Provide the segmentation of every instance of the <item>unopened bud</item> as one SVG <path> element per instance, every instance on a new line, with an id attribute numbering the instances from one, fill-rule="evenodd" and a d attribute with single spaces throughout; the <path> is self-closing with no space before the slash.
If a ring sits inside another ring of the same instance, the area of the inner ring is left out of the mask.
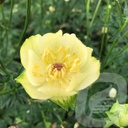
<path id="1" fill-rule="evenodd" d="M 111 9 L 113 7 L 110 5 L 108 5 L 108 8 Z"/>
<path id="2" fill-rule="evenodd" d="M 116 97 L 117 91 L 115 88 L 111 88 L 111 90 L 109 92 L 109 97 L 113 98 Z"/>
<path id="3" fill-rule="evenodd" d="M 74 126 L 74 128 L 78 128 L 79 127 L 79 123 L 77 121 Z"/>
<path id="4" fill-rule="evenodd" d="M 85 34 L 84 39 L 88 39 L 88 36 L 86 35 Z"/>
<path id="5" fill-rule="evenodd" d="M 49 9 L 50 12 L 54 12 L 55 10 L 56 9 L 52 6 L 50 6 Z"/>
<path id="6" fill-rule="evenodd" d="M 65 2 L 69 2 L 69 0 L 64 0 Z"/>
<path id="7" fill-rule="evenodd" d="M 107 128 L 109 127 L 106 127 L 108 124 L 112 124 L 110 125 L 114 124 L 119 127 L 121 128 L 125 128 L 123 127 L 128 126 L 128 104 L 119 104 L 117 100 L 116 103 L 114 103 L 110 110 L 105 113 L 108 115 L 109 121 L 107 118 L 106 122 L 106 126 L 104 127 Z"/>
<path id="8" fill-rule="evenodd" d="M 106 27 L 102 27 L 102 33 L 107 33 L 108 32 L 108 28 Z"/>

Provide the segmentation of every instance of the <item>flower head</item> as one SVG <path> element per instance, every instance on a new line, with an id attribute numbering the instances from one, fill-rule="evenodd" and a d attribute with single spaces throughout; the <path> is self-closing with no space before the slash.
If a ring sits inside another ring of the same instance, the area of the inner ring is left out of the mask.
<path id="1" fill-rule="evenodd" d="M 128 104 L 119 104 L 118 101 L 117 102 L 113 104 L 112 108 L 110 109 L 111 110 L 106 112 L 108 116 L 108 121 L 107 119 L 106 124 L 104 128 L 108 128 L 112 125 L 114 124 L 119 127 L 123 127 L 122 128 L 126 126 L 128 126 Z"/>
<path id="2" fill-rule="evenodd" d="M 21 58 L 21 62 L 23 65 L 25 69 L 21 75 L 16 79 L 19 83 L 21 83 L 26 91 L 32 98 L 42 100 L 51 99 L 55 101 L 58 100 L 60 101 L 70 99 L 69 97 L 73 96 L 78 93 L 78 91 L 83 89 L 87 87 L 93 83 L 99 77 L 100 63 L 96 58 L 92 57 L 92 49 L 88 47 L 85 46 L 75 35 L 76 34 L 69 34 L 67 33 L 63 35 L 61 30 L 56 33 L 48 33 L 43 36 L 39 35 L 32 36 L 25 41 L 22 46 L 20 52 Z"/>

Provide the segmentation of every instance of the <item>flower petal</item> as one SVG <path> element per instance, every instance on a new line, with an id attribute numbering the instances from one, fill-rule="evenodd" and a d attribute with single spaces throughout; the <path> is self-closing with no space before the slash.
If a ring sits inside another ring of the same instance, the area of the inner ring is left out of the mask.
<path id="1" fill-rule="evenodd" d="M 97 80 L 100 74 L 99 69 L 100 71 L 100 62 L 93 57 L 91 57 L 89 61 L 89 63 L 84 66 L 83 67 L 81 70 L 81 72 L 76 74 L 77 75 L 74 75 L 68 88 L 67 87 L 67 91 L 77 90 L 78 91 L 86 88 L 91 85 L 91 84 Z"/>
<path id="2" fill-rule="evenodd" d="M 28 54 L 29 58 L 28 56 L 29 61 L 28 59 L 29 63 L 28 61 L 28 69 L 27 67 L 26 72 L 29 82 L 34 86 L 36 86 L 43 85 L 45 81 L 45 76 L 46 78 L 45 73 L 45 67 L 42 61 L 41 62 L 41 58 L 40 58 L 31 50 L 29 50 Z"/>
<path id="3" fill-rule="evenodd" d="M 38 91 L 42 92 L 44 94 L 49 95 L 52 99 L 57 98 L 61 99 L 61 98 L 74 95 L 77 93 L 75 91 L 69 92 L 68 92 L 63 89 L 59 87 L 56 87 L 57 85 L 55 87 L 53 82 L 53 85 L 52 85 L 48 83 L 46 84 L 45 85 L 40 87 L 39 89 L 38 87 Z"/>
<path id="4" fill-rule="evenodd" d="M 68 47 L 69 48 L 71 53 L 75 53 L 75 54 L 77 57 L 78 58 L 82 61 L 81 62 L 82 65 L 86 62 L 88 54 L 87 51 L 87 47 L 77 38 L 75 34 L 69 34 L 67 33 L 63 35 L 62 38 L 59 39 L 59 45 L 61 46 Z"/>
<path id="5" fill-rule="evenodd" d="M 31 50 L 35 52 L 35 54 L 38 54 L 36 55 L 41 56 L 43 50 L 47 47 L 53 48 L 51 47 L 55 46 L 55 42 L 56 44 L 59 37 L 60 38 L 62 36 L 62 32 L 61 30 L 56 33 L 48 33 L 43 36 L 42 36 L 38 34 L 34 36 L 29 37 L 31 38 L 26 39 L 24 43 L 21 48 L 20 53 L 21 57 L 21 61 L 25 69 L 27 68 L 28 64 L 28 51 Z"/>
<path id="6" fill-rule="evenodd" d="M 26 39 L 24 43 L 21 48 L 20 52 L 21 58 L 21 62 L 25 69 L 26 68 L 28 67 L 28 51 L 31 50 L 35 51 L 37 55 L 38 54 L 39 54 L 40 51 L 37 50 L 39 50 L 38 47 L 41 47 L 40 44 L 41 46 L 40 42 L 41 44 L 41 39 L 42 39 L 41 35 L 37 34 L 39 35 L 31 36 L 30 38 Z"/>
<path id="7" fill-rule="evenodd" d="M 88 64 L 81 70 L 84 72 L 83 74 L 85 77 L 82 83 L 80 84 L 79 89 L 80 90 L 81 90 L 87 87 L 97 80 L 100 74 L 100 64 L 99 60 L 95 59 L 97 58 L 91 57 Z"/>
<path id="8" fill-rule="evenodd" d="M 38 47 L 40 48 L 42 46 L 43 50 L 45 48 L 49 48 L 53 49 L 57 48 L 55 47 L 58 46 L 58 41 L 62 36 L 62 32 L 60 29 L 58 32 L 54 33 L 48 33 L 42 36 L 42 45 L 40 46 Z"/>
<path id="9" fill-rule="evenodd" d="M 38 91 L 38 88 L 34 86 L 29 82 L 27 78 L 26 71 L 24 71 L 17 79 L 16 77 L 16 81 L 22 84 L 25 90 L 29 95 L 31 98 L 35 99 L 44 100 L 49 99 L 49 95 L 43 94 L 42 92 Z"/>

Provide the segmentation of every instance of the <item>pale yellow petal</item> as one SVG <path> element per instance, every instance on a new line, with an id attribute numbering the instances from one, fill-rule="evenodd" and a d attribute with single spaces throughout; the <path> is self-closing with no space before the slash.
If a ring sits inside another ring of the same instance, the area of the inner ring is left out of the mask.
<path id="1" fill-rule="evenodd" d="M 99 78 L 100 72 L 100 64 L 99 60 L 95 59 L 97 58 L 92 57 L 90 60 L 90 63 L 88 64 L 87 65 L 88 68 L 86 70 L 85 68 L 83 72 L 85 72 L 84 75 L 85 77 L 83 81 L 80 85 L 79 90 L 81 90 L 87 87 L 93 83 Z"/>
<path id="2" fill-rule="evenodd" d="M 87 52 L 88 54 L 86 62 L 87 64 L 90 60 L 90 59 L 92 56 L 93 49 L 89 47 L 87 47 Z"/>
<path id="3" fill-rule="evenodd" d="M 28 51 L 31 50 L 35 52 L 37 52 L 35 53 L 39 55 L 40 51 L 39 52 L 39 47 L 41 47 L 40 44 L 41 46 L 40 42 L 41 44 L 41 39 L 42 39 L 41 35 L 37 34 L 39 35 L 31 36 L 30 38 L 26 39 L 21 48 L 20 52 L 21 58 L 21 62 L 25 69 L 26 67 L 27 69 L 28 63 Z"/>
<path id="4" fill-rule="evenodd" d="M 28 68 L 26 69 L 26 73 L 29 81 L 33 86 L 37 86 L 41 85 L 45 83 L 45 76 L 46 78 L 45 74 L 46 76 L 45 72 L 45 68 L 46 68 L 42 61 L 41 62 L 41 58 L 36 55 L 32 50 L 29 50 L 28 55 Z"/>
<path id="5" fill-rule="evenodd" d="M 25 90 L 29 95 L 31 98 L 35 99 L 44 100 L 49 99 L 49 95 L 45 94 L 41 93 L 43 92 L 38 91 L 38 88 L 32 85 L 28 80 L 26 73 L 26 71 L 25 71 L 15 80 L 20 83 L 21 83 Z"/>
<path id="6" fill-rule="evenodd" d="M 77 93 L 74 91 L 70 91 L 72 92 L 66 91 L 58 86 L 50 85 L 52 84 L 48 84 L 44 86 L 42 86 L 37 90 L 43 93 L 44 94 L 48 95 L 52 98 L 60 98 L 60 99 L 65 97 L 74 95 Z"/>
<path id="7" fill-rule="evenodd" d="M 48 33 L 42 36 L 38 34 L 39 35 L 31 36 L 30 38 L 26 39 L 21 48 L 20 53 L 21 57 L 21 61 L 25 69 L 26 67 L 27 69 L 28 63 L 28 51 L 31 50 L 35 52 L 35 54 L 38 54 L 36 55 L 41 56 L 42 53 L 45 48 L 51 48 L 56 47 L 58 39 L 62 36 L 62 32 L 61 30 L 56 33 Z"/>
<path id="8" fill-rule="evenodd" d="M 62 38 L 59 39 L 59 45 L 61 46 L 68 47 L 70 49 L 70 53 L 75 53 L 75 54 L 77 57 L 78 58 L 82 61 L 81 62 L 82 66 L 86 61 L 88 56 L 87 47 L 74 35 L 76 34 L 67 34 L 67 33 L 63 35 Z"/>
<path id="9" fill-rule="evenodd" d="M 48 33 L 42 36 L 42 40 L 43 46 L 42 44 L 43 49 L 46 48 L 50 48 L 56 50 L 56 48 L 58 45 L 58 41 L 62 36 L 62 32 L 60 29 L 58 32 L 54 33 Z"/>
<path id="10" fill-rule="evenodd" d="M 78 91 L 86 88 L 91 85 L 91 84 L 97 80 L 100 74 L 100 64 L 98 60 L 97 60 L 93 57 L 91 57 L 89 61 L 91 61 L 86 65 L 84 66 L 88 68 L 83 68 L 80 73 L 78 73 L 75 75 L 74 75 L 68 88 L 67 87 L 67 91 L 71 91 L 74 90 Z"/>
<path id="11" fill-rule="evenodd" d="M 80 84 L 85 78 L 85 73 L 78 73 L 73 76 L 72 74 L 72 78 L 70 83 L 66 89 L 66 91 L 68 91 L 69 92 L 74 90 L 78 92 L 79 90 Z"/>

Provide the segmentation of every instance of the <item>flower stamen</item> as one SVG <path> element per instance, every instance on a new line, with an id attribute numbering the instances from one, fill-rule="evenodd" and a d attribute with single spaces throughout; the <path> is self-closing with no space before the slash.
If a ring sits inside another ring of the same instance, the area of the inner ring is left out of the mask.
<path id="1" fill-rule="evenodd" d="M 57 50 L 55 51 L 51 50 L 53 49 L 48 48 L 43 51 L 42 55 L 42 59 L 43 61 L 46 65 L 47 81 L 54 81 L 59 80 L 57 81 L 62 81 L 63 85 L 65 85 L 64 83 L 65 80 L 70 74 L 79 72 L 81 63 L 81 61 L 74 52 L 72 53 L 68 47 L 60 46 L 62 47 L 57 47 Z M 68 81 L 69 83 L 69 80 Z"/>

